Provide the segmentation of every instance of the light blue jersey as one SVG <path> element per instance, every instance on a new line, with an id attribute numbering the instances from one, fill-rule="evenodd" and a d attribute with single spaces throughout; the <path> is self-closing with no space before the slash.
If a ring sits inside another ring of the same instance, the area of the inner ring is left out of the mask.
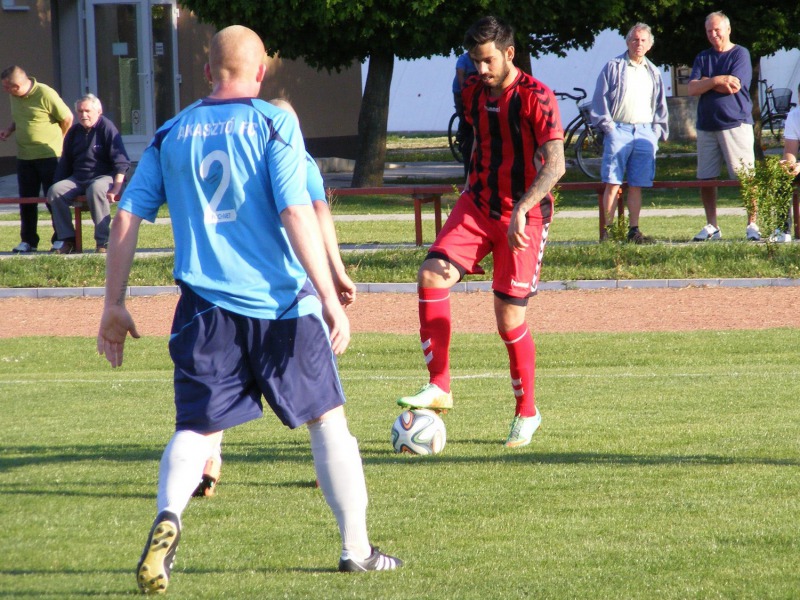
<path id="1" fill-rule="evenodd" d="M 161 204 L 168 203 L 175 241 L 174 278 L 189 285 L 199 296 L 224 309 L 246 316 L 264 319 L 291 318 L 319 312 L 320 306 L 311 283 L 291 248 L 279 215 L 287 206 L 312 204 L 307 188 L 306 151 L 296 119 L 268 103 L 257 99 L 214 100 L 206 98 L 191 105 L 161 127 L 144 153 L 132 179 L 119 204 L 120 208 L 152 222 Z"/>
<path id="2" fill-rule="evenodd" d="M 307 173 L 307 188 L 312 201 L 317 201 L 324 200 L 327 204 L 327 199 L 325 191 L 323 178 L 316 162 L 310 154 L 306 153 Z"/>

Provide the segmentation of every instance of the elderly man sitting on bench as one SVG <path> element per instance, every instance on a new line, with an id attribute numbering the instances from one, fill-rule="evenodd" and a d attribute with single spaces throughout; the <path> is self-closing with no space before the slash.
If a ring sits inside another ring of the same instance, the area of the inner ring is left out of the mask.
<path id="1" fill-rule="evenodd" d="M 103 115 L 100 100 L 92 94 L 86 94 L 76 101 L 75 106 L 78 120 L 65 135 L 63 150 L 55 175 L 55 182 L 48 191 L 47 200 L 51 207 L 57 238 L 63 243 L 53 251 L 59 254 L 70 254 L 76 251 L 74 226 L 72 222 L 70 208 L 78 197 L 85 195 L 90 213 L 95 226 L 95 239 L 97 252 L 106 253 L 110 226 L 110 202 L 114 202 L 119 196 L 126 173 L 130 166 L 130 159 L 124 147 L 121 135 L 114 124 Z"/>

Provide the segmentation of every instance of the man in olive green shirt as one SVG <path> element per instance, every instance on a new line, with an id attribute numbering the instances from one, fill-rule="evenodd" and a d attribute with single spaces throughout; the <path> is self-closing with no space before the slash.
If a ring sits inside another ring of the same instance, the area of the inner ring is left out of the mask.
<path id="1" fill-rule="evenodd" d="M 28 76 L 24 70 L 16 65 L 3 70 L 0 74 L 3 89 L 10 95 L 12 121 L 11 125 L 0 131 L 0 141 L 5 141 L 16 132 L 17 150 L 17 174 L 19 197 L 43 197 L 54 182 L 54 175 L 62 149 L 63 138 L 73 123 L 73 116 L 70 109 L 53 89 Z M 23 253 L 37 251 L 39 236 L 37 232 L 38 204 L 20 204 L 21 242 L 13 251 Z"/>

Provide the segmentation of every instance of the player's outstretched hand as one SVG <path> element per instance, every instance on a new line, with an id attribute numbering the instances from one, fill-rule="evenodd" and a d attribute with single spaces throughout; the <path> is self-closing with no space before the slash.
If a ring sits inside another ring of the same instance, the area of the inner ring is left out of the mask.
<path id="1" fill-rule="evenodd" d="M 132 317 L 124 306 L 111 305 L 105 307 L 101 319 L 97 340 L 97 350 L 100 355 L 104 355 L 113 368 L 122 366 L 124 345 L 128 332 L 134 338 L 140 337 Z"/>
<path id="2" fill-rule="evenodd" d="M 337 298 L 333 297 L 331 300 L 322 302 L 323 312 L 323 316 L 330 332 L 331 347 L 336 356 L 343 354 L 349 345 L 351 333 L 349 320 Z"/>

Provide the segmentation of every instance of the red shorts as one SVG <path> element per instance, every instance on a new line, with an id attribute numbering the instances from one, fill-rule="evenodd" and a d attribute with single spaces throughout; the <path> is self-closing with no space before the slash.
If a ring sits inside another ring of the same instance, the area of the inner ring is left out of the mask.
<path id="1" fill-rule="evenodd" d="M 442 256 L 466 274 L 482 273 L 478 263 L 491 252 L 494 260 L 494 271 L 492 285 L 494 291 L 516 298 L 526 298 L 535 294 L 539 279 L 543 255 L 548 235 L 549 223 L 529 216 L 525 231 L 530 238 L 528 249 L 513 252 L 508 243 L 508 221 L 491 219 L 477 208 L 471 196 L 461 195 L 429 252 Z"/>

